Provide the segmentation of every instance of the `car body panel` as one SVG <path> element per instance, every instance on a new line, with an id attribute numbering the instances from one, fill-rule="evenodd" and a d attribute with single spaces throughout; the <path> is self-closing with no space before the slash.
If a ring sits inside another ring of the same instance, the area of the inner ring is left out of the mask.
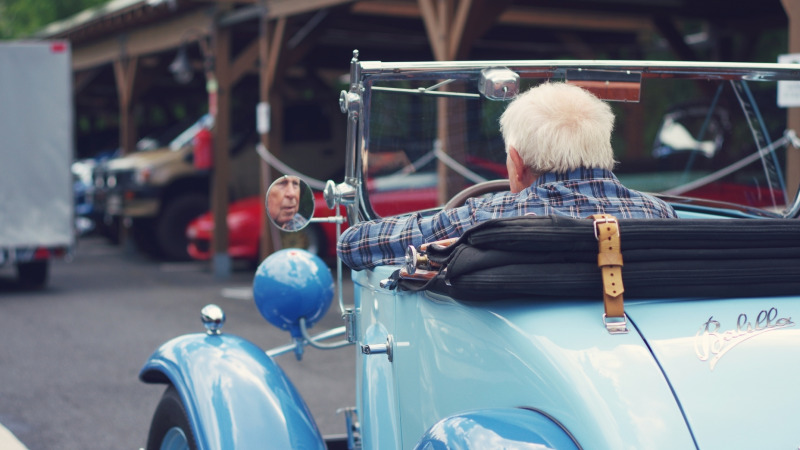
<path id="1" fill-rule="evenodd" d="M 776 297 L 772 298 L 745 298 L 734 300 L 687 300 L 679 302 L 634 302 L 625 308 L 632 320 L 645 336 L 659 363 L 667 375 L 694 432 L 699 447 L 705 449 L 756 448 L 794 448 L 800 441 L 800 428 L 796 427 L 797 407 L 800 402 L 800 385 L 797 381 L 796 368 L 800 366 L 800 330 L 795 321 L 800 315 L 800 305 L 796 298 Z"/>
<path id="2" fill-rule="evenodd" d="M 155 351 L 140 371 L 140 380 L 152 383 L 170 383 L 177 388 L 185 406 L 190 424 L 200 449 L 225 449 L 260 448 L 267 441 L 279 448 L 325 449 L 325 443 L 306 405 L 288 378 L 274 361 L 254 344 L 232 335 L 189 334 L 168 341 Z"/>
<path id="3" fill-rule="evenodd" d="M 567 302 L 563 304 L 533 304 L 520 299 L 470 306 L 439 295 L 420 293 L 398 293 L 379 288 L 376 283 L 388 276 L 391 268 L 381 266 L 375 270 L 354 273 L 354 282 L 362 293 L 360 331 L 382 324 L 394 337 L 392 383 L 402 425 L 402 448 L 410 448 L 426 430 L 443 417 L 478 408 L 507 407 L 533 407 L 548 414 L 572 432 L 578 442 L 587 447 L 610 448 L 691 448 L 694 444 L 683 417 L 668 384 L 645 343 L 637 333 L 620 336 L 611 336 L 602 325 L 602 306 L 600 302 Z M 362 420 L 373 415 L 365 403 Z M 364 423 L 371 429 L 380 429 L 377 423 Z M 371 373 L 375 368 L 365 365 L 361 371 Z M 386 359 L 380 355 L 370 355 L 362 358 Z M 365 336 L 363 342 L 376 343 Z M 364 299 L 364 291 L 372 295 Z"/>

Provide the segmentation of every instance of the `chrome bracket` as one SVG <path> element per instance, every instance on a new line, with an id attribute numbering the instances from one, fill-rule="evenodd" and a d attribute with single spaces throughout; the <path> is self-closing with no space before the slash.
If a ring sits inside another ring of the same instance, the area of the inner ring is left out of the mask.
<path id="1" fill-rule="evenodd" d="M 337 410 L 337 414 L 344 413 L 347 427 L 348 449 L 353 450 L 359 450 L 362 448 L 360 428 L 360 423 L 358 417 L 358 413 L 356 407 L 347 407 L 345 408 L 341 408 Z"/>
<path id="2" fill-rule="evenodd" d="M 345 338 L 347 342 L 352 343 L 356 342 L 356 315 L 352 309 L 349 308 L 344 310 L 342 317 L 345 323 L 345 330 L 346 328 Z"/>
<path id="3" fill-rule="evenodd" d="M 603 314 L 603 322 L 607 330 L 611 334 L 627 334 L 629 331 L 627 327 L 627 316 L 619 317 L 609 317 L 605 314 Z"/>

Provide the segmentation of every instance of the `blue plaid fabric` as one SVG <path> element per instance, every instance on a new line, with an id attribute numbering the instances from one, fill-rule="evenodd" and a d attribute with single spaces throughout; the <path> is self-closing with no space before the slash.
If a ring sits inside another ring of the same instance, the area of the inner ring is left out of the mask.
<path id="1" fill-rule="evenodd" d="M 619 218 L 677 218 L 676 213 L 668 204 L 650 195 L 629 189 L 623 186 L 612 172 L 602 169 L 580 169 L 567 173 L 547 173 L 538 178 L 533 185 L 518 193 L 504 192 L 489 197 L 471 198 L 463 206 L 424 217 L 418 213 L 362 222 L 345 230 L 337 245 L 337 253 L 345 264 L 355 270 L 369 269 L 381 265 L 400 264 L 403 260 L 406 248 L 410 245 L 418 246 L 423 243 L 461 236 L 466 230 L 479 223 L 492 219 L 524 215 L 558 215 L 576 218 L 585 218 L 594 214 L 607 213 Z"/>
<path id="2" fill-rule="evenodd" d="M 299 230 L 305 226 L 308 221 L 305 217 L 298 213 L 292 218 L 292 219 L 284 224 L 281 228 L 285 230 L 293 231 L 295 230 Z"/>

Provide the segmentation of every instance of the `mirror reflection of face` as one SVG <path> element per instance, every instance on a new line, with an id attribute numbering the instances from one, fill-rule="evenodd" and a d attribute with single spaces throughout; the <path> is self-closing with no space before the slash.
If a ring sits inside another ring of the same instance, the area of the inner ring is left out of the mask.
<path id="1" fill-rule="evenodd" d="M 282 227 L 294 219 L 299 210 L 300 192 L 300 179 L 295 176 L 287 176 L 282 177 L 275 181 L 269 191 L 267 203 L 268 212 L 273 221 L 280 227 Z"/>

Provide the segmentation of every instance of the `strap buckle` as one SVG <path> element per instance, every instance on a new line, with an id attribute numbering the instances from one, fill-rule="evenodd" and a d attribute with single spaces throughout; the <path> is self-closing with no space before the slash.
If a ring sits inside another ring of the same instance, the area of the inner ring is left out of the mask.
<path id="1" fill-rule="evenodd" d="M 612 223 L 617 225 L 616 233 L 615 236 L 619 236 L 619 228 L 618 223 L 616 218 L 612 216 L 605 217 L 595 218 L 593 222 L 594 234 L 595 238 L 599 241 L 599 237 L 598 226 L 602 224 Z"/>
<path id="2" fill-rule="evenodd" d="M 603 322 L 609 334 L 627 334 L 629 331 L 627 327 L 627 316 L 625 315 L 622 317 L 609 317 L 605 314 L 603 314 Z"/>

